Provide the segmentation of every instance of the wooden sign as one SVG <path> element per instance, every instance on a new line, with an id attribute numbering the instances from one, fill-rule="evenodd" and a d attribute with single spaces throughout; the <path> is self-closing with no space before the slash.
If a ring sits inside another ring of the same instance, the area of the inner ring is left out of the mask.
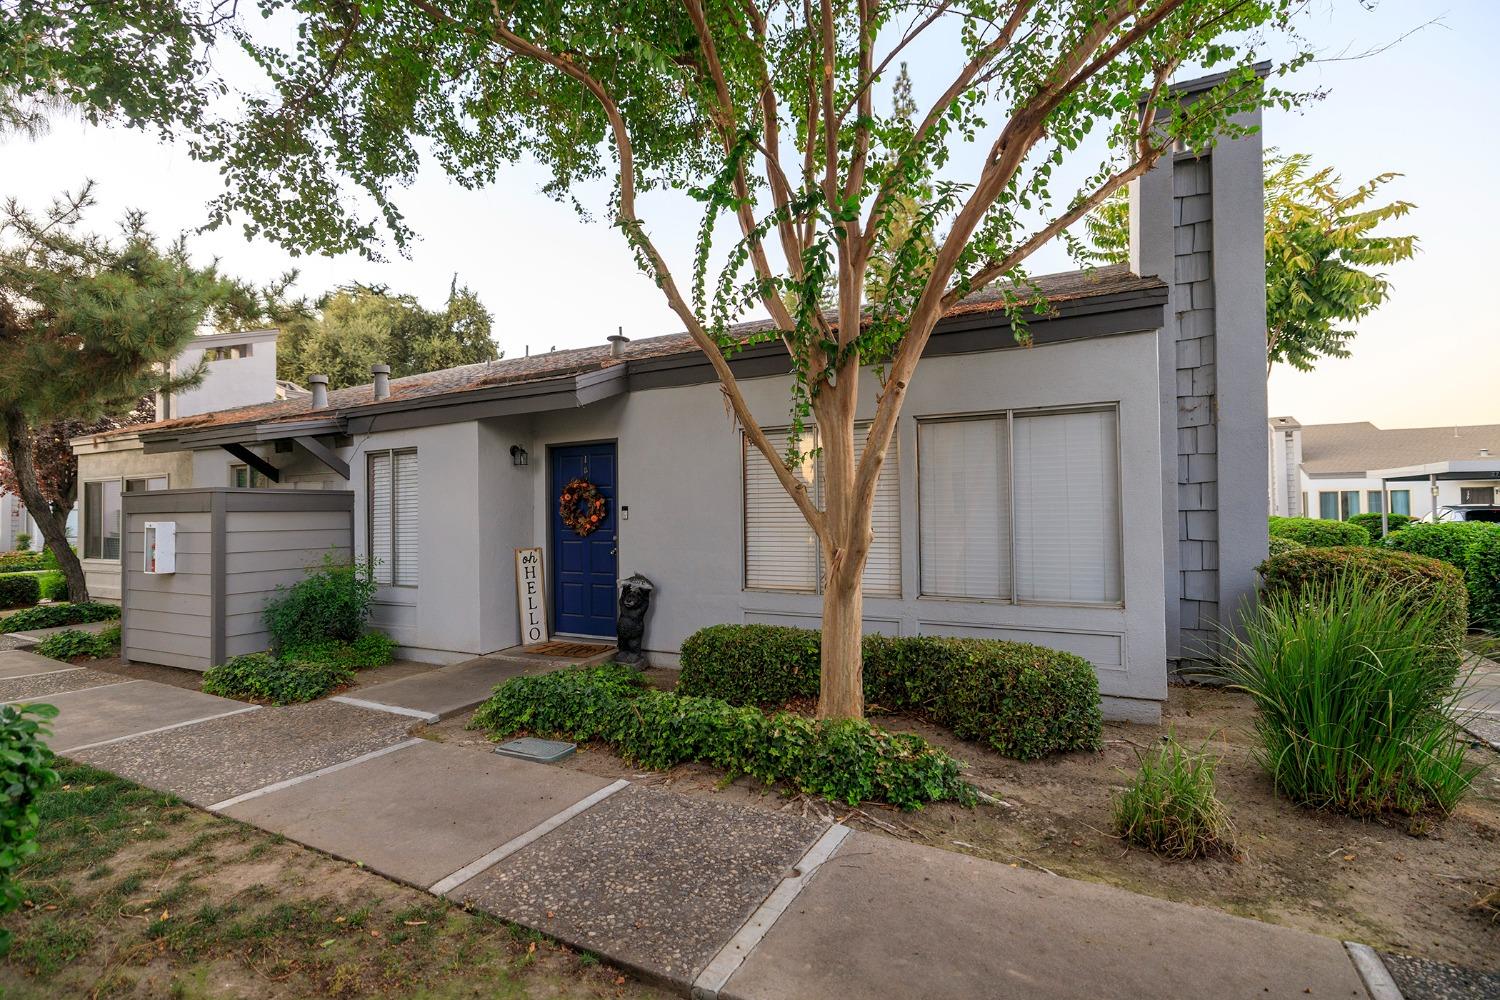
<path id="1" fill-rule="evenodd" d="M 549 638 L 543 552 L 541 547 L 515 549 L 517 593 L 522 645 L 534 645 L 547 642 Z"/>

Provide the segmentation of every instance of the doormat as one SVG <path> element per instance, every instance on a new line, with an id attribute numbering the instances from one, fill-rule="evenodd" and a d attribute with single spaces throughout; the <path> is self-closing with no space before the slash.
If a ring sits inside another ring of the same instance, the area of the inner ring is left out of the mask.
<path id="1" fill-rule="evenodd" d="M 609 646 L 559 640 L 555 640 L 524 648 L 526 653 L 568 657 L 589 657 L 607 652 L 614 647 Z"/>

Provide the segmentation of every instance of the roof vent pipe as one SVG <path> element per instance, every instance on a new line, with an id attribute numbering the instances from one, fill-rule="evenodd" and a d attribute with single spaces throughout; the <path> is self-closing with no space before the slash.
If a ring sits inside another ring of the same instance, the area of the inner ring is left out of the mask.
<path id="1" fill-rule="evenodd" d="M 1491 457 L 1490 449 L 1486 448 L 1480 448 L 1479 451 L 1479 456 L 1485 458 Z"/>
<path id="2" fill-rule="evenodd" d="M 623 328 L 619 327 L 616 335 L 611 335 L 607 338 L 611 346 L 611 356 L 617 358 L 622 356 L 624 351 L 624 345 L 629 342 L 629 338 L 623 335 Z"/>
<path id="3" fill-rule="evenodd" d="M 390 365 L 376 364 L 371 367 L 373 386 L 373 398 L 377 401 L 385 399 L 390 395 Z"/>
<path id="4" fill-rule="evenodd" d="M 310 375 L 308 379 L 312 394 L 312 409 L 317 410 L 327 408 L 328 404 L 328 387 L 329 376 L 322 374 Z"/>

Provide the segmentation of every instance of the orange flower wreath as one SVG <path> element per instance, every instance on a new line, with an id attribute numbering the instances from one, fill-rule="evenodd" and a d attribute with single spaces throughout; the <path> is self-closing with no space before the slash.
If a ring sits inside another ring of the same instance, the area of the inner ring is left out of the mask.
<path id="1" fill-rule="evenodd" d="M 591 534 L 605 518 L 607 511 L 607 501 L 595 485 L 585 479 L 580 478 L 570 481 L 564 488 L 559 499 L 559 513 L 563 523 L 581 537 Z"/>

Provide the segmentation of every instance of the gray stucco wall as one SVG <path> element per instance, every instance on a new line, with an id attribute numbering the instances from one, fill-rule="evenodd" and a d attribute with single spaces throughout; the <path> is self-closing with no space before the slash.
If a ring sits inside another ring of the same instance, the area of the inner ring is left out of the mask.
<path id="1" fill-rule="evenodd" d="M 131 436 L 124 439 L 102 439 L 99 445 L 86 447 L 77 452 L 79 493 L 78 511 L 79 537 L 75 540 L 81 555 L 83 542 L 82 535 L 86 515 L 83 484 L 96 481 L 166 476 L 171 490 L 193 486 L 193 460 L 190 452 L 146 454 L 136 438 Z M 121 594 L 121 564 L 120 560 L 81 559 L 91 598 L 118 601 Z"/>

